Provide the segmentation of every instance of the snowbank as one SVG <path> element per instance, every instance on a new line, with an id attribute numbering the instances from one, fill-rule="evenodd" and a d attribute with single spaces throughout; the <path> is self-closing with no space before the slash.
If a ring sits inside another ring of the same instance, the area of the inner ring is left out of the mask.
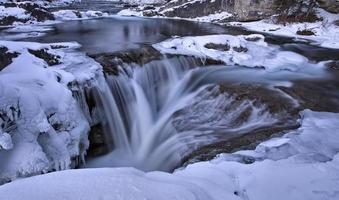
<path id="1" fill-rule="evenodd" d="M 230 65 L 242 65 L 248 67 L 264 68 L 268 71 L 288 70 L 293 71 L 303 70 L 306 65 L 314 68 L 315 69 L 321 68 L 321 65 L 310 63 L 307 58 L 299 54 L 293 52 L 280 50 L 278 46 L 268 45 L 264 40 L 264 36 L 257 34 L 245 36 L 219 35 L 213 35 L 190 37 L 173 38 L 154 45 L 152 46 L 163 53 L 170 54 L 189 55 L 205 59 L 207 58 L 223 62 Z"/>
<path id="2" fill-rule="evenodd" d="M 80 45 L 72 43 L 41 44 L 37 43 L 0 41 L 0 46 L 4 46 L 11 52 L 15 52 L 18 56 L 12 60 L 12 63 L 0 71 L 0 161 L 0 183 L 20 177 L 32 175 L 54 170 L 65 169 L 70 167 L 72 159 L 83 156 L 88 146 L 87 134 L 89 130 L 89 124 L 78 104 L 72 95 L 71 87 L 72 83 L 84 84 L 92 80 L 99 80 L 102 76 L 101 67 L 86 55 L 75 50 Z M 50 61 L 38 58 L 50 58 Z"/>
<path id="3" fill-rule="evenodd" d="M 270 34 L 277 35 L 293 37 L 297 39 L 303 39 L 310 40 L 314 44 L 322 46 L 322 47 L 338 49 L 339 47 L 339 26 L 335 24 L 335 21 L 339 20 L 339 14 L 332 14 L 325 11 L 319 8 L 317 11 L 319 17 L 323 18 L 323 21 L 316 22 L 312 23 L 292 23 L 284 25 L 271 23 L 269 20 L 265 20 L 253 22 L 243 23 L 234 22 L 230 24 L 237 26 L 241 26 L 253 31 L 265 32 Z M 303 35 L 297 34 L 298 31 L 302 31 L 307 30 L 313 32 L 315 35 Z"/>
<path id="4" fill-rule="evenodd" d="M 0 187 L 0 196 L 5 199 L 34 199 L 38 200 L 55 199 L 123 199 L 127 200 L 150 199 L 159 199 L 202 200 L 211 199 L 221 200 L 225 199 L 236 200 L 242 199 L 281 200 L 289 199 L 334 200 L 339 198 L 338 186 L 339 182 L 339 151 L 338 147 L 339 131 L 338 114 L 321 112 L 314 112 L 307 110 L 303 112 L 302 126 L 282 139 L 273 139 L 258 146 L 257 150 L 245 152 L 248 154 L 256 154 L 260 151 L 262 155 L 272 153 L 278 150 L 277 155 L 285 154 L 281 158 L 267 159 L 248 164 L 230 160 L 230 155 L 222 155 L 212 161 L 193 164 L 184 169 L 177 170 L 172 174 L 161 172 L 152 172 L 146 173 L 130 168 L 119 168 L 68 170 L 19 180 Z M 287 148 L 279 148 L 289 145 L 295 147 L 295 152 Z M 295 146 L 290 141 L 296 141 Z M 324 156 L 327 159 L 319 159 Z M 242 152 L 237 154 L 246 154 Z M 42 192 L 41 188 L 45 188 Z"/>

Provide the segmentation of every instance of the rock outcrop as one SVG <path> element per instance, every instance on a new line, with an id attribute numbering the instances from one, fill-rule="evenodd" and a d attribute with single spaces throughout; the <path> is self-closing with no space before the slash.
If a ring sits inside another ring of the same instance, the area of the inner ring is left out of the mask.
<path id="1" fill-rule="evenodd" d="M 244 0 L 240 1 L 232 0 L 180 0 L 176 1 L 171 1 L 157 9 L 148 7 L 142 9 L 143 15 L 148 16 L 158 15 L 170 17 L 195 18 L 207 17 L 217 14 L 227 14 L 229 15 L 226 20 L 221 15 L 220 18 L 222 22 L 229 21 L 255 21 L 270 17 L 274 15 L 282 15 L 289 20 L 306 21 L 312 21 L 316 20 L 314 13 L 314 9 L 316 5 L 316 0 L 289 0 L 285 1 L 273 0 Z M 325 3 L 320 3 L 324 9 L 335 12 L 338 7 L 336 2 L 329 1 L 325 1 Z"/>
<path id="2" fill-rule="evenodd" d="M 318 3 L 320 7 L 328 11 L 329 12 L 335 13 L 338 14 L 339 12 L 339 1 L 337 0 L 317 0 Z"/>
<path id="3" fill-rule="evenodd" d="M 2 25 L 6 26 L 11 25 L 16 22 L 27 23 L 25 22 L 31 21 L 35 21 L 40 22 L 48 20 L 53 20 L 55 19 L 53 15 L 45 8 L 35 3 L 31 2 L 14 2 L 12 3 L 0 3 L 0 25 Z"/>

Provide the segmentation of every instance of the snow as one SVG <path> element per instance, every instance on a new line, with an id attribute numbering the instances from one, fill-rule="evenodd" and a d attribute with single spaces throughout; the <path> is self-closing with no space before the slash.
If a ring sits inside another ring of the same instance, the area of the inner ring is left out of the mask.
<path id="1" fill-rule="evenodd" d="M 189 37 L 181 37 L 169 39 L 152 46 L 161 52 L 167 54 L 189 55 L 204 59 L 209 58 L 215 60 L 221 61 L 229 65 L 242 65 L 248 67 L 255 67 L 264 68 L 268 71 L 273 72 L 281 70 L 286 70 L 295 72 L 301 70 L 306 66 L 312 66 L 313 69 L 321 69 L 323 64 L 316 64 L 312 63 L 305 57 L 299 54 L 289 51 L 281 51 L 278 46 L 268 45 L 264 40 L 264 36 L 256 34 L 245 36 L 241 35 L 237 36 L 227 35 L 213 35 Z M 229 45 L 229 50 L 224 50 L 207 48 L 206 44 Z"/>
<path id="2" fill-rule="evenodd" d="M 286 36 L 295 38 L 298 40 L 302 39 L 311 41 L 311 43 L 324 47 L 338 49 L 339 47 L 339 26 L 335 25 L 334 22 L 339 19 L 339 14 L 332 14 L 327 12 L 322 9 L 318 9 L 317 12 L 319 17 L 323 18 L 323 21 L 316 22 L 312 23 L 292 23 L 284 25 L 274 24 L 267 20 L 243 23 L 234 22 L 230 25 L 240 26 L 250 30 L 255 31 L 267 33 L 275 35 Z M 306 29 L 313 31 L 315 35 L 308 36 L 302 35 L 298 35 L 297 32 L 299 30 L 301 31 Z"/>
<path id="3" fill-rule="evenodd" d="M 13 7 L 5 8 L 4 6 L 0 6 L 0 18 L 8 17 L 9 16 L 13 16 L 19 19 L 29 19 L 30 17 L 30 15 L 26 13 L 26 10 L 22 9 L 23 8 Z"/>
<path id="4" fill-rule="evenodd" d="M 8 150 L 12 148 L 13 148 L 13 144 L 11 138 L 9 134 L 5 132 L 2 132 L 2 129 L 0 132 L 0 150 L 3 149 Z"/>
<path id="5" fill-rule="evenodd" d="M 72 95 L 71 89 L 82 89 L 80 88 L 69 88 L 69 83 L 77 83 L 84 86 L 88 81 L 96 82 L 103 78 L 101 66 L 85 55 L 85 53 L 81 53 L 76 50 L 79 46 L 77 43 L 65 43 L 43 44 L 28 42 L 20 42 L 0 41 L 0 46 L 5 46 L 12 52 L 18 52 L 19 56 L 13 59 L 12 63 L 3 69 L 0 73 L 0 103 L 1 127 L 5 127 L 0 132 L 0 147 L 4 148 L 0 152 L 0 183 L 20 177 L 32 175 L 54 170 L 66 169 L 70 168 L 72 158 L 84 156 L 85 152 L 88 147 L 88 143 L 87 134 L 89 130 L 89 124 L 78 104 Z M 45 49 L 48 53 L 60 56 L 60 60 L 61 64 L 49 67 L 46 62 L 41 59 L 34 56 L 28 52 L 28 48 L 34 50 Z"/>
<path id="6" fill-rule="evenodd" d="M 116 14 L 119 16 L 137 16 L 141 17 L 143 16 L 142 12 L 136 11 L 132 9 L 125 9 L 120 11 Z"/>
<path id="7" fill-rule="evenodd" d="M 206 16 L 194 18 L 192 19 L 193 21 L 204 22 L 219 22 L 221 21 L 229 18 L 233 15 L 225 11 L 223 12 L 217 13 L 208 15 Z"/>
<path id="8" fill-rule="evenodd" d="M 290 140 L 285 139 L 281 142 L 266 146 L 268 151 L 260 153 L 264 156 L 269 151 L 274 152 L 279 147 L 294 143 L 291 141 L 298 141 L 296 148 L 303 149 L 303 151 L 291 151 L 285 148 L 278 149 L 278 154 L 283 153 L 287 155 L 280 158 L 259 160 L 251 164 L 246 164 L 229 159 L 231 155 L 245 155 L 244 151 L 228 155 L 221 155 L 209 162 L 201 162 L 192 164 L 185 168 L 176 170 L 173 174 L 162 172 L 151 172 L 145 173 L 132 168 L 112 168 L 67 170 L 18 180 L 0 187 L 0 196 L 5 199 L 32 199 L 41 200 L 48 199 L 52 200 L 57 199 L 122 199 L 126 200 L 151 199 L 178 199 L 182 200 L 199 199 L 203 200 L 210 199 L 222 200 L 223 199 L 238 200 L 242 199 L 281 200 L 289 199 L 293 200 L 302 199 L 319 200 L 323 199 L 330 200 L 337 200 L 339 196 L 339 153 L 338 145 L 339 113 L 315 112 L 306 109 L 302 114 L 302 126 L 298 129 L 289 133 Z M 319 159 L 319 152 L 328 159 L 325 160 Z M 246 153 L 258 154 L 258 149 Z M 308 147 L 318 143 L 313 149 Z"/>
<path id="9" fill-rule="evenodd" d="M 56 20 L 74 20 L 87 19 L 94 18 L 105 17 L 109 15 L 100 11 L 90 11 L 92 10 L 87 11 L 83 11 L 67 10 L 61 10 L 59 11 L 53 12 L 54 17 L 55 15 Z"/>

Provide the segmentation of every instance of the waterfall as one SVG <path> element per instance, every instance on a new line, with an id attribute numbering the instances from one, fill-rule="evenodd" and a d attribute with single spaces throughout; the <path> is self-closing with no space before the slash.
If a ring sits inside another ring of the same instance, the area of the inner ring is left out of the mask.
<path id="1" fill-rule="evenodd" d="M 198 65 L 197 61 L 193 58 L 178 57 L 180 58 L 169 58 L 159 61 L 153 61 L 141 67 L 133 67 L 131 74 L 121 74 L 118 76 L 107 76 L 104 88 L 95 88 L 95 99 L 97 106 L 96 110 L 97 116 L 101 119 L 104 131 L 105 139 L 112 153 L 90 161 L 87 166 L 94 167 L 132 166 L 146 171 L 155 170 L 162 170 L 167 171 L 173 169 L 180 161 L 180 150 L 186 144 L 180 143 L 177 137 L 176 131 L 171 122 L 171 117 L 175 111 L 184 107 L 190 101 L 194 98 L 199 91 L 193 91 L 188 90 L 192 76 L 189 70 L 193 67 Z"/>
<path id="2" fill-rule="evenodd" d="M 159 170 L 168 171 L 172 170 L 179 165 L 183 156 L 194 142 L 194 133 L 189 131 L 184 133 L 178 133 L 173 121 L 173 116 L 177 111 L 182 110 L 193 102 L 202 93 L 206 92 L 207 87 L 224 80 L 225 67 L 196 67 L 201 65 L 201 61 L 194 58 L 186 57 L 165 58 L 159 61 L 153 61 L 143 66 L 134 66 L 117 76 L 108 76 L 103 88 L 95 88 L 94 93 L 96 103 L 95 114 L 101 121 L 106 143 L 111 153 L 88 161 L 87 167 L 134 167 L 146 171 Z M 229 113 L 234 119 L 229 117 L 230 122 L 231 121 L 238 117 L 241 112 L 247 110 L 249 105 L 242 108 L 236 109 L 232 112 L 240 112 L 236 114 Z M 205 134 L 204 137 L 196 137 L 197 144 L 202 144 L 209 136 Z M 251 118 L 258 118 L 257 123 L 265 124 L 257 115 Z M 228 103 L 224 96 L 222 102 L 218 103 L 228 105 Z M 195 134 L 202 135 L 199 131 Z M 269 117 L 263 114 L 264 118 Z M 209 108 L 205 108 L 207 113 Z M 204 111 L 200 115 L 205 115 Z"/>

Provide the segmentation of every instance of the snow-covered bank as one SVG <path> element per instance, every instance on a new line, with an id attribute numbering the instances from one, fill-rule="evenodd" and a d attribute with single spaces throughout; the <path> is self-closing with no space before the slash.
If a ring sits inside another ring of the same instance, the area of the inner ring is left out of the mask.
<path id="1" fill-rule="evenodd" d="M 339 182 L 339 149 L 338 114 L 306 110 L 302 114 L 302 125 L 297 131 L 292 131 L 281 139 L 272 139 L 259 145 L 256 150 L 236 153 L 229 155 L 222 155 L 209 162 L 202 162 L 193 164 L 184 169 L 179 169 L 172 174 L 160 172 L 154 172 L 146 173 L 130 168 L 67 170 L 15 181 L 0 187 L 0 196 L 5 199 L 19 200 L 23 198 L 41 200 L 47 199 L 56 200 L 62 198 L 66 200 L 79 199 L 123 199 L 127 200 L 148 199 L 196 199 L 215 199 L 219 200 L 226 199 L 254 199 L 269 200 L 273 199 L 282 200 L 289 199 L 293 200 L 302 199 L 318 200 L 322 199 L 335 200 L 339 198 L 338 186 Z M 260 160 L 248 165 L 241 162 L 244 156 L 252 156 Z M 43 192 L 40 188 L 46 188 Z M 259 153 L 262 160 L 259 159 Z"/>
<path id="2" fill-rule="evenodd" d="M 73 84 L 84 85 L 88 82 L 99 82 L 103 77 L 101 66 L 88 57 L 83 53 L 76 51 L 79 45 L 75 43 L 66 43 L 44 44 L 25 42 L 18 42 L 0 41 L 0 46 L 6 49 L 14 55 L 10 64 L 0 71 L 0 161 L 0 183 L 20 177 L 32 175 L 50 171 L 69 168 L 73 159 L 77 157 L 83 157 L 88 147 L 87 134 L 89 130 L 89 123 L 73 96 L 72 91 L 80 88 L 72 88 Z"/>
<path id="3" fill-rule="evenodd" d="M 323 20 L 311 23 L 306 22 L 302 23 L 287 23 L 286 25 L 273 23 L 271 20 L 265 20 L 253 22 L 241 23 L 236 22 L 232 22 L 231 25 L 240 26 L 250 30 L 255 31 L 276 35 L 292 37 L 298 40 L 302 39 L 311 41 L 311 43 L 324 47 L 329 48 L 339 49 L 339 14 L 332 14 L 325 11 L 321 9 L 317 9 L 317 14 Z M 302 32 L 307 31 L 310 35 L 303 35 Z"/>
<path id="4" fill-rule="evenodd" d="M 316 70 L 321 70 L 323 65 L 311 63 L 306 57 L 296 53 L 288 51 L 281 51 L 278 46 L 270 45 L 264 41 L 264 36 L 256 34 L 252 35 L 245 36 L 239 35 L 240 36 L 224 35 L 212 35 L 192 37 L 185 37 L 169 39 L 160 43 L 152 45 L 153 47 L 163 53 L 194 56 L 200 58 L 205 59 L 207 58 L 223 62 L 229 65 L 240 65 L 248 67 L 264 68 L 269 71 L 287 70 L 292 71 L 296 71 L 303 70 L 304 66 L 309 66 Z"/>

